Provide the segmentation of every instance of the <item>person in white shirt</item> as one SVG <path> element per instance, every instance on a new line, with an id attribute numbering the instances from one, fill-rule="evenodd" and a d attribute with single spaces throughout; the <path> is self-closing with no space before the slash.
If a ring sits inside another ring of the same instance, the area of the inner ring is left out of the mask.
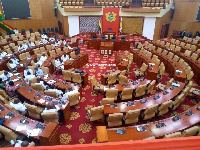
<path id="1" fill-rule="evenodd" d="M 14 34 L 19 33 L 18 29 L 16 27 L 13 31 L 16 33 Z"/>
<path id="2" fill-rule="evenodd" d="M 13 75 L 14 74 L 7 72 L 9 71 L 4 71 L 4 74 L 1 75 L 0 78 L 2 78 L 2 81 L 6 81 L 10 80 L 10 79 Z"/>
<path id="3" fill-rule="evenodd" d="M 24 50 L 22 45 L 21 43 L 18 47 L 18 52 L 22 52 Z"/>
<path id="4" fill-rule="evenodd" d="M 26 66 L 24 72 L 24 77 L 26 77 L 28 72 L 31 74 L 29 75 L 34 75 L 33 71 L 32 70 L 27 67 L 29 66 Z"/>
<path id="5" fill-rule="evenodd" d="M 18 140 L 14 143 L 14 147 L 28 147 L 29 143 L 28 141 L 24 141 Z"/>
<path id="6" fill-rule="evenodd" d="M 52 35 L 49 39 L 49 42 L 52 43 L 55 41 L 55 37 L 54 39 Z"/>
<path id="7" fill-rule="evenodd" d="M 43 38 L 43 43 L 46 44 L 48 43 L 48 40 L 44 39 Z"/>
<path id="8" fill-rule="evenodd" d="M 42 40 L 40 41 L 39 42 L 39 46 L 45 45 L 44 44 Z"/>
<path id="9" fill-rule="evenodd" d="M 0 53 L 0 59 L 4 58 L 7 54 L 7 53 L 1 50 Z"/>
<path id="10" fill-rule="evenodd" d="M 60 61 L 58 57 L 57 58 L 56 56 L 55 61 L 56 68 L 63 69 L 64 69 L 64 66 Z"/>
<path id="11" fill-rule="evenodd" d="M 41 35 L 42 39 L 47 39 L 48 38 L 47 35 L 43 34 Z"/>
<path id="12" fill-rule="evenodd" d="M 78 88 L 76 87 L 75 86 L 73 91 L 72 88 L 73 87 L 69 87 L 66 91 L 62 98 L 62 100 L 67 100 L 69 95 L 73 94 L 78 92 Z"/>
<path id="13" fill-rule="evenodd" d="M 40 60 L 35 64 L 42 66 L 43 63 L 46 59 L 47 61 L 47 58 L 44 52 L 40 58 Z"/>
<path id="14" fill-rule="evenodd" d="M 63 38 L 62 40 L 62 44 L 65 45 L 66 45 L 66 42 Z"/>
<path id="15" fill-rule="evenodd" d="M 55 89 L 55 87 L 56 86 L 52 85 L 48 88 L 48 91 L 56 91 L 56 93 L 59 99 L 61 99 L 63 95 L 63 92 L 61 90 Z"/>
<path id="16" fill-rule="evenodd" d="M 35 75 L 34 75 L 29 72 L 27 72 L 26 76 L 24 78 L 25 82 L 29 85 L 30 78 L 31 79 L 35 77 Z"/>
<path id="17" fill-rule="evenodd" d="M 45 74 L 43 72 L 40 68 L 36 67 L 35 67 L 35 75 L 37 76 L 41 76 Z"/>
<path id="18" fill-rule="evenodd" d="M 24 104 L 20 103 L 20 102 L 18 98 L 14 98 L 14 102 L 10 102 L 10 105 L 20 112 L 20 114 L 25 114 L 27 110 L 26 106 Z"/>
<path id="19" fill-rule="evenodd" d="M 35 43 L 34 43 L 30 41 L 29 42 L 28 46 L 31 47 L 35 47 Z"/>
<path id="20" fill-rule="evenodd" d="M 9 64 L 10 68 L 14 71 L 17 71 L 17 65 L 15 63 L 14 64 L 12 60 L 9 60 Z"/>
<path id="21" fill-rule="evenodd" d="M 10 60 L 12 60 L 14 64 L 19 65 L 19 61 L 20 62 L 18 58 L 14 55 L 11 55 L 14 57 Z"/>
<path id="22" fill-rule="evenodd" d="M 59 47 L 60 45 L 59 41 L 56 40 L 54 46 L 55 47 Z"/>
<path id="23" fill-rule="evenodd" d="M 69 57 L 66 53 L 65 51 L 64 53 L 61 57 L 61 60 L 64 65 L 64 62 L 68 60 L 69 58 Z"/>
<path id="24" fill-rule="evenodd" d="M 24 42 L 23 47 L 23 51 L 26 51 L 28 49 L 28 45 Z"/>

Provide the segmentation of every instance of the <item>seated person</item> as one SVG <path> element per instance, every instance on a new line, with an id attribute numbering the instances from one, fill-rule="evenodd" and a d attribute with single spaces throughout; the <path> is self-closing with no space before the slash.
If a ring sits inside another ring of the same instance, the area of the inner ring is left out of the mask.
<path id="1" fill-rule="evenodd" d="M 25 41 L 23 45 L 22 48 L 23 46 L 23 51 L 26 51 L 28 48 L 28 46 Z"/>
<path id="2" fill-rule="evenodd" d="M 0 78 L 2 78 L 2 81 L 6 81 L 10 80 L 10 79 L 13 75 L 14 74 L 7 72 L 9 71 L 4 71 L 4 74 L 1 75 Z"/>
<path id="3" fill-rule="evenodd" d="M 0 78 L 0 88 L 4 90 L 5 90 L 5 84 L 2 80 L 2 78 Z"/>
<path id="4" fill-rule="evenodd" d="M 43 109 L 44 114 L 46 112 L 57 112 L 57 111 L 61 109 L 56 105 L 55 104 L 56 109 L 50 109 L 50 104 L 47 103 L 44 110 Z"/>
<path id="5" fill-rule="evenodd" d="M 41 76 L 45 74 L 43 72 L 40 68 L 36 67 L 35 67 L 35 75 L 37 76 Z"/>
<path id="6" fill-rule="evenodd" d="M 15 86 L 13 81 L 9 81 L 8 85 L 6 85 L 6 92 L 9 96 L 10 97 L 16 96 L 17 95 L 17 91 L 16 90 L 21 86 Z"/>
<path id="7" fill-rule="evenodd" d="M 16 33 L 14 34 L 19 33 L 18 29 L 16 27 L 13 31 Z"/>
<path id="8" fill-rule="evenodd" d="M 28 46 L 32 48 L 33 47 L 35 47 L 35 43 L 30 41 L 29 40 Z"/>
<path id="9" fill-rule="evenodd" d="M 4 58 L 7 54 L 6 52 L 1 50 L 0 53 L 0 59 Z"/>
<path id="10" fill-rule="evenodd" d="M 54 85 L 51 85 L 48 89 L 48 91 L 56 91 L 56 93 L 59 99 L 60 98 L 61 99 L 63 95 L 63 92 L 60 90 L 56 89 Z"/>
<path id="11" fill-rule="evenodd" d="M 26 141 L 17 140 L 13 145 L 13 147 L 28 147 L 29 143 L 30 142 Z"/>
<path id="12" fill-rule="evenodd" d="M 56 40 L 53 46 L 54 47 L 59 47 L 60 45 L 59 41 Z"/>
<path id="13" fill-rule="evenodd" d="M 47 35 L 43 34 L 41 35 L 42 39 L 47 39 L 48 38 Z"/>
<path id="14" fill-rule="evenodd" d="M 63 38 L 62 40 L 62 44 L 65 45 L 66 45 L 66 42 Z"/>
<path id="15" fill-rule="evenodd" d="M 4 125 L 3 124 L 5 120 L 5 118 L 4 117 L 0 117 L 0 125 Z"/>
<path id="16" fill-rule="evenodd" d="M 52 35 L 49 39 L 49 42 L 52 43 L 55 41 L 55 37 L 54 39 Z"/>
<path id="17" fill-rule="evenodd" d="M 76 47 L 75 50 L 75 54 L 78 55 L 80 54 L 80 50 L 79 47 Z"/>
<path id="18" fill-rule="evenodd" d="M 14 63 L 17 65 L 19 65 L 19 61 L 20 62 L 18 58 L 13 54 L 12 57 L 14 58 L 11 59 L 13 62 Z"/>
<path id="19" fill-rule="evenodd" d="M 15 63 L 14 64 L 12 60 L 9 60 L 9 64 L 10 68 L 14 71 L 17 71 L 17 65 Z"/>
<path id="20" fill-rule="evenodd" d="M 43 39 L 42 41 L 45 45 L 46 44 L 48 43 L 47 39 Z"/>
<path id="21" fill-rule="evenodd" d="M 47 61 L 47 58 L 45 54 L 46 53 L 42 53 L 42 57 L 41 55 L 40 60 L 35 64 L 42 66 L 43 63 L 46 59 Z"/>
<path id="22" fill-rule="evenodd" d="M 28 71 L 29 72 L 31 76 L 32 75 L 34 74 L 32 70 L 27 67 L 29 66 L 26 66 L 24 72 L 24 77 L 27 76 Z"/>
<path id="23" fill-rule="evenodd" d="M 60 61 L 58 57 L 56 57 L 55 60 L 55 64 L 56 68 L 63 69 L 64 69 L 64 66 Z"/>
<path id="24" fill-rule="evenodd" d="M 74 87 L 75 89 L 73 91 L 71 85 L 65 92 L 65 93 L 62 98 L 62 100 L 67 100 L 69 95 L 73 94 L 78 92 L 78 88 Z"/>
<path id="25" fill-rule="evenodd" d="M 30 79 L 34 78 L 36 76 L 34 75 L 29 72 L 28 71 L 24 79 L 27 84 L 29 84 Z"/>
<path id="26" fill-rule="evenodd" d="M 42 40 L 38 42 L 40 43 L 37 45 L 41 46 L 44 45 L 43 41 Z"/>
<path id="27" fill-rule="evenodd" d="M 64 62 L 68 60 L 69 58 L 69 57 L 66 53 L 65 51 L 64 53 L 61 57 L 61 60 L 64 65 Z"/>
<path id="28" fill-rule="evenodd" d="M 46 88 L 47 90 L 48 85 L 45 85 L 44 82 L 45 81 L 43 81 L 39 78 L 37 78 L 37 83 L 34 83 L 38 85 L 41 84 L 45 90 Z"/>
<path id="29" fill-rule="evenodd" d="M 10 102 L 10 105 L 16 109 L 16 110 L 20 112 L 20 114 L 25 114 L 27 110 L 27 109 L 24 104 L 20 103 L 19 99 L 18 98 L 14 98 L 14 102 Z"/>
<path id="30" fill-rule="evenodd" d="M 21 43 L 18 47 L 18 52 L 21 52 L 25 49 L 23 49 L 23 45 Z"/>

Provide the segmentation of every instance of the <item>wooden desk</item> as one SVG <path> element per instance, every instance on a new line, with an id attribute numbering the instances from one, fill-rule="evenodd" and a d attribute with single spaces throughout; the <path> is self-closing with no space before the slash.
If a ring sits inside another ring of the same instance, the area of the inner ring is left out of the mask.
<path id="1" fill-rule="evenodd" d="M 112 55 L 113 53 L 113 42 L 101 42 L 100 49 L 100 54 L 103 55 Z"/>
<path id="2" fill-rule="evenodd" d="M 113 47 L 114 52 L 115 51 L 122 50 L 130 50 L 130 41 L 123 41 L 117 40 L 119 41 L 115 41 Z"/>
<path id="3" fill-rule="evenodd" d="M 95 49 L 99 50 L 100 48 L 101 40 L 88 40 L 87 44 L 87 48 L 90 49 Z"/>
<path id="4" fill-rule="evenodd" d="M 117 53 L 116 56 L 116 65 L 120 71 L 126 70 L 128 65 L 128 58 L 122 53 Z"/>
<path id="5" fill-rule="evenodd" d="M 102 74 L 101 75 L 101 83 L 104 85 L 106 85 L 106 80 L 107 80 L 109 75 L 114 74 L 120 75 L 119 74 L 122 72 L 119 70 L 117 70 L 113 72 L 113 70 L 108 70 L 106 73 Z M 109 74 L 106 74 L 107 73 Z"/>
<path id="6" fill-rule="evenodd" d="M 105 142 L 118 142 L 124 140 L 122 141 L 137 140 L 142 140 L 149 137 L 153 136 L 152 132 L 149 129 L 146 125 L 142 125 L 140 126 L 134 126 L 126 127 L 114 128 L 106 129 L 106 127 L 104 126 L 97 126 L 97 141 L 98 143 Z M 116 134 L 116 131 L 119 129 L 121 129 L 126 131 L 126 134 Z M 137 129 L 137 127 L 145 127 L 147 131 L 142 131 L 138 132 Z"/>
<path id="7" fill-rule="evenodd" d="M 84 53 L 82 53 L 75 57 L 75 60 L 67 60 L 64 64 L 64 70 L 67 70 L 73 68 L 78 69 L 83 66 L 89 62 L 88 59 L 88 54 Z"/>
<path id="8" fill-rule="evenodd" d="M 18 131 L 17 132 L 26 136 L 28 136 L 27 134 L 27 130 L 30 130 L 37 129 L 36 124 L 38 124 L 38 123 L 44 126 L 45 128 L 45 129 L 40 131 L 38 135 L 39 136 L 34 136 L 30 135 L 29 137 L 37 140 L 40 141 L 40 145 L 43 146 L 54 145 L 58 145 L 59 143 L 58 131 L 58 127 L 59 127 L 57 123 L 49 123 L 47 124 L 33 120 L 24 116 L 20 115 L 17 113 L 13 111 L 8 108 L 1 102 L 0 101 L 0 105 L 5 108 L 4 109 L 3 111 L 0 111 L 0 117 L 5 116 L 10 112 L 14 114 L 14 117 L 12 118 L 7 118 L 3 124 L 6 127 L 12 130 L 16 131 L 17 126 L 24 126 L 24 124 L 19 122 L 21 119 L 25 119 L 29 121 L 29 122 L 26 126 L 26 130 Z"/>

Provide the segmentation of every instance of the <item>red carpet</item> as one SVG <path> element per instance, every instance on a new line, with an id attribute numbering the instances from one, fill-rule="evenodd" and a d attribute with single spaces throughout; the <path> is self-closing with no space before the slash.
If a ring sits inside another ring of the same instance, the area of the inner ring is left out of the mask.
<path id="1" fill-rule="evenodd" d="M 96 123 L 93 128 L 92 130 L 91 125 L 93 123 L 85 123 L 89 120 L 85 111 L 95 106 L 99 106 L 99 102 L 103 97 L 103 95 L 96 96 L 91 94 L 93 90 L 92 91 L 90 80 L 88 86 L 84 88 L 82 94 L 83 96 L 79 104 L 76 108 L 77 108 L 77 112 L 76 113 L 75 109 L 71 108 L 71 117 L 69 121 L 68 121 L 66 125 L 62 125 L 59 130 L 60 142 L 62 144 L 75 144 L 96 143 Z M 87 45 L 79 44 L 80 50 L 89 54 L 89 64 L 88 64 L 81 68 L 79 69 L 86 71 L 89 75 L 89 80 L 91 76 L 94 75 L 98 79 L 96 80 L 100 80 L 101 73 L 105 73 L 107 70 L 114 69 L 117 67 L 115 66 L 110 66 L 107 64 L 115 64 L 115 53 L 107 58 L 105 58 L 101 55 L 100 55 L 98 50 L 95 50 L 87 49 Z M 176 114 L 188 109 L 196 103 L 189 95 L 186 102 L 182 103 L 180 107 L 174 112 Z M 170 77 L 169 77 L 167 73 L 164 74 L 162 81 L 164 82 L 168 81 Z M 134 75 L 133 73 L 129 75 L 128 76 L 129 79 L 135 80 Z M 133 70 L 133 68 L 140 67 L 133 63 L 130 70 Z M 169 117 L 172 115 L 170 112 L 165 115 L 165 117 Z M 153 118 L 153 121 L 158 120 L 160 119 L 158 118 Z M 57 78 L 62 78 L 62 76 L 58 75 L 57 74 Z M 156 93 L 155 89 L 152 94 Z M 193 85 L 197 86 L 197 83 Z M 102 65 L 103 66 L 98 66 L 98 65 Z"/>

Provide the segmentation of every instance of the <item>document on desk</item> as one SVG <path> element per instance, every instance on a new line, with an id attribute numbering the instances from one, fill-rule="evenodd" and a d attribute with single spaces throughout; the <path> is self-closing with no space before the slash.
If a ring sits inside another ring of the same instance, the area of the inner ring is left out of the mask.
<path id="1" fill-rule="evenodd" d="M 26 130 L 26 125 L 22 126 L 17 126 L 16 131 L 19 131 Z"/>
<path id="2" fill-rule="evenodd" d="M 32 130 L 27 130 L 27 135 L 30 136 L 38 136 L 41 130 L 39 129 L 34 129 Z"/>
<path id="3" fill-rule="evenodd" d="M 174 82 L 173 81 L 172 86 L 180 87 L 180 84 Z"/>
<path id="4" fill-rule="evenodd" d="M 46 101 L 44 99 L 42 99 L 38 100 L 38 102 L 42 104 Z"/>
<path id="5" fill-rule="evenodd" d="M 182 73 L 182 71 L 180 70 L 176 70 L 177 73 Z"/>

